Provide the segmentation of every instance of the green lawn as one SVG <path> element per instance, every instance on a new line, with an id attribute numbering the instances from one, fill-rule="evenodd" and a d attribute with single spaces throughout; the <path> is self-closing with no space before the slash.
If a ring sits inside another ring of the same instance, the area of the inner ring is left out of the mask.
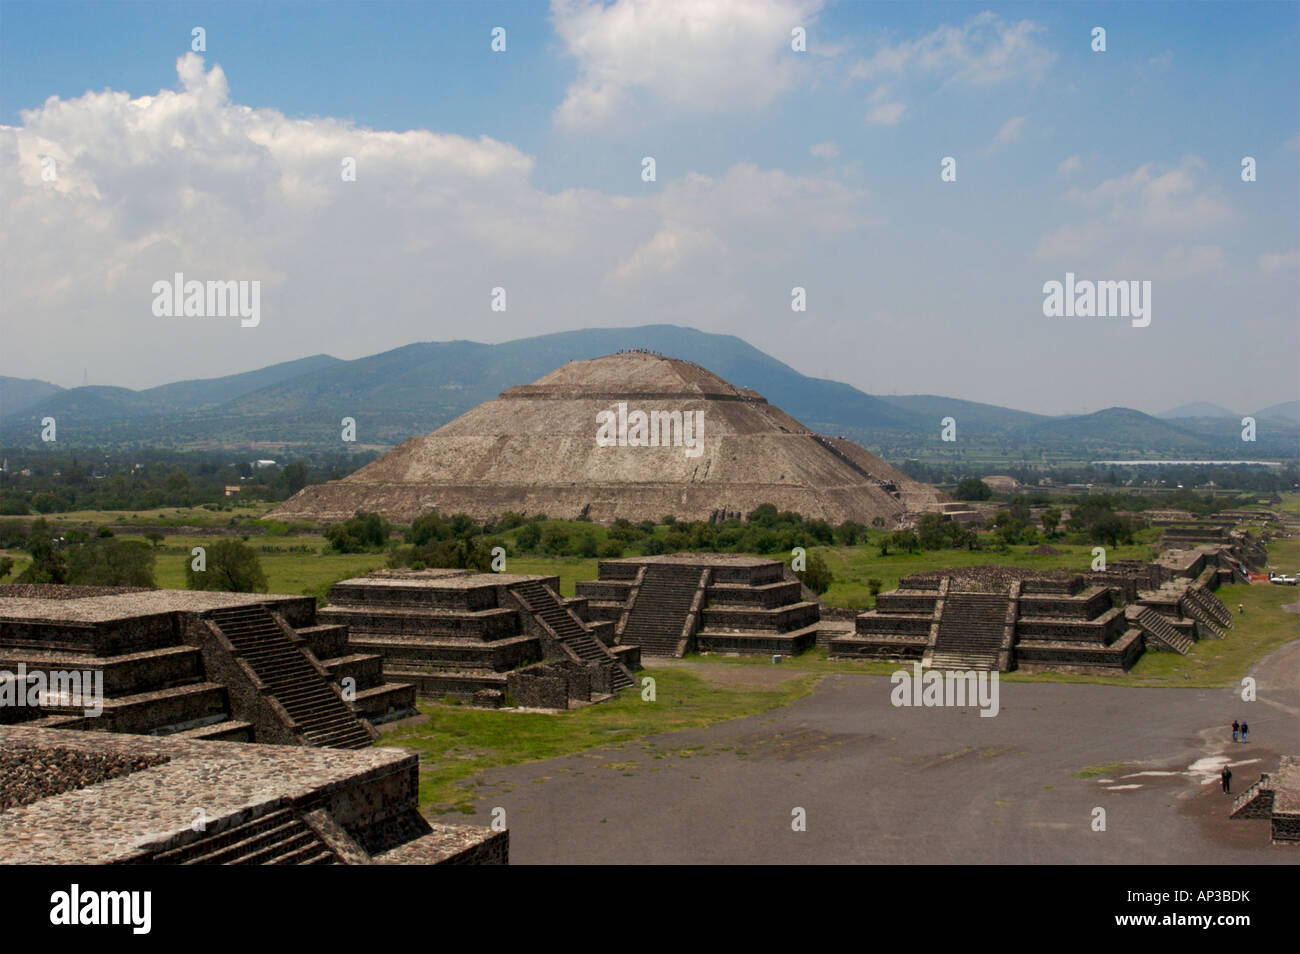
<path id="1" fill-rule="evenodd" d="M 605 745 L 628 743 L 648 735 L 704 726 L 777 708 L 809 693 L 818 678 L 811 674 L 776 686 L 718 685 L 679 667 L 647 667 L 636 676 L 655 678 L 656 702 L 642 701 L 640 689 L 627 689 L 608 702 L 553 714 L 484 710 L 447 704 L 422 702 L 419 707 L 429 720 L 417 726 L 381 728 L 380 746 L 399 746 L 420 754 L 420 805 L 431 814 L 457 810 L 473 815 L 475 799 L 485 793 L 476 793 L 466 782 L 471 776 L 494 767 L 553 758 Z"/>

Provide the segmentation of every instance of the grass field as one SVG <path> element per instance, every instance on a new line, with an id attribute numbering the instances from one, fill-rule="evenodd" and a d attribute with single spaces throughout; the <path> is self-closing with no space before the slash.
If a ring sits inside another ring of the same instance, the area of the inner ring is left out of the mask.
<path id="1" fill-rule="evenodd" d="M 474 814 L 473 794 L 464 783 L 469 777 L 490 768 L 556 757 L 610 744 L 628 743 L 648 735 L 697 727 L 766 711 L 787 704 L 810 691 L 817 678 L 813 673 L 776 686 L 722 685 L 707 681 L 679 667 L 647 667 L 636 676 L 655 679 L 655 701 L 643 701 L 641 692 L 633 688 L 605 703 L 552 714 L 483 710 L 440 703 L 421 703 L 419 709 L 426 720 L 421 724 L 383 729 L 379 745 L 403 747 L 420 755 L 420 804 L 432 814 L 456 810 Z"/>

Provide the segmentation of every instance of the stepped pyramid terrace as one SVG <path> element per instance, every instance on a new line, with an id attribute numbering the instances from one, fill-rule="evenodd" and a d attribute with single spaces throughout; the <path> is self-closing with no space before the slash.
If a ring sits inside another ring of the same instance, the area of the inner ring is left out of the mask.
<path id="1" fill-rule="evenodd" d="M 369 747 L 378 734 L 372 724 L 410 714 L 415 704 L 413 687 L 383 681 L 380 657 L 347 651 L 345 628 L 319 621 L 314 598 L 297 596 L 49 585 L 0 585 L 0 722 L 26 727 L 175 736 L 182 738 L 352 749 Z"/>
<path id="2" fill-rule="evenodd" d="M 687 652 L 798 655 L 817 643 L 823 633 L 818 600 L 782 561 L 735 555 L 690 553 L 606 560 L 598 564 L 598 580 L 577 582 L 577 596 L 587 599 L 591 616 L 614 628 L 613 637 L 620 647 L 637 647 L 643 655 L 682 657 Z"/>
<path id="3" fill-rule="evenodd" d="M 0 854 L 8 864 L 278 865 L 301 864 L 505 864 L 508 858 L 508 831 L 428 823 L 417 810 L 418 756 L 400 750 L 376 748 L 360 751 L 206 741 L 174 734 L 164 738 L 0 725 Z"/>
<path id="4" fill-rule="evenodd" d="M 1111 672 L 1128 670 L 1145 649 L 1186 654 L 1199 638 L 1223 638 L 1232 616 L 1212 590 L 1218 579 L 1209 570 L 1195 580 L 1162 578 L 1156 565 L 1136 565 L 1128 569 L 1114 567 L 1106 573 L 1084 574 L 993 566 L 975 566 L 913 574 L 901 580 L 899 588 L 879 595 L 875 609 L 857 616 L 854 633 L 833 636 L 828 643 L 831 658 L 874 658 L 921 661 L 923 666 L 957 670 Z M 1138 588 L 1154 579 L 1161 580 L 1152 588 Z"/>
<path id="5" fill-rule="evenodd" d="M 1300 756 L 1282 755 L 1277 772 L 1262 774 L 1256 782 L 1235 798 L 1230 817 L 1234 819 L 1269 819 L 1271 842 L 1276 845 L 1300 846 Z"/>
<path id="6" fill-rule="evenodd" d="M 837 524 L 850 519 L 869 525 L 876 517 L 893 526 L 910 513 L 934 510 L 948 498 L 928 486 L 914 481 L 851 441 L 816 434 L 751 390 L 736 387 L 695 363 L 634 351 L 568 363 L 529 385 L 512 387 L 428 435 L 413 438 L 345 478 L 305 488 L 269 513 L 270 519 L 343 520 L 360 511 L 375 512 L 405 524 L 428 512 L 465 513 L 484 522 L 508 511 L 569 519 L 585 517 L 597 522 L 658 520 L 668 513 L 684 520 L 713 520 L 746 514 L 765 503 Z"/>
<path id="7" fill-rule="evenodd" d="M 348 652 L 382 658 L 383 678 L 414 686 L 419 695 L 432 698 L 455 697 L 483 706 L 499 707 L 509 698 L 517 705 L 533 708 L 567 708 L 571 705 L 602 700 L 635 682 L 631 672 L 641 667 L 638 647 L 615 645 L 613 623 L 589 619 L 587 599 L 560 597 L 558 577 L 446 569 L 378 571 L 366 577 L 346 580 L 332 586 L 329 605 L 320 611 L 319 619 L 347 630 Z"/>

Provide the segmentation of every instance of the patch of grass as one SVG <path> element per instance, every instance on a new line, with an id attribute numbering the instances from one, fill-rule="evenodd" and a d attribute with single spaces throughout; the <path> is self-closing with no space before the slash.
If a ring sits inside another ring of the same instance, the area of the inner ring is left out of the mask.
<path id="1" fill-rule="evenodd" d="M 470 790 L 466 780 L 489 768 L 554 758 L 654 734 L 699 727 L 781 707 L 809 693 L 818 678 L 813 674 L 772 687 L 718 686 L 679 668 L 647 668 L 645 673 L 657 679 L 657 702 L 643 702 L 637 692 L 629 691 L 608 702 L 552 715 L 451 707 L 423 701 L 418 708 L 430 718 L 420 726 L 381 728 L 380 746 L 399 746 L 421 755 L 420 804 L 431 814 L 456 810 L 484 796 Z M 610 763 L 610 767 L 626 768 L 626 763 Z"/>
<path id="2" fill-rule="evenodd" d="M 1134 763 L 1121 761 L 1106 764 L 1090 766 L 1072 774 L 1074 778 L 1087 779 L 1118 774 Z"/>
<path id="3" fill-rule="evenodd" d="M 594 558 L 518 556 L 507 560 L 507 571 L 513 573 L 547 575 L 557 575 L 560 579 L 561 596 L 572 597 L 576 594 L 576 581 L 593 580 L 598 576 L 598 559 Z"/>

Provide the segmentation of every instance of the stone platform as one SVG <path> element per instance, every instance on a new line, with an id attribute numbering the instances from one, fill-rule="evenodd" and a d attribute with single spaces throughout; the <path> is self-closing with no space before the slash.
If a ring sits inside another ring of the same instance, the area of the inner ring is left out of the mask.
<path id="1" fill-rule="evenodd" d="M 558 577 L 445 569 L 426 570 L 387 570 L 339 582 L 331 588 L 329 605 L 320 611 L 320 619 L 347 631 L 347 650 L 381 657 L 384 677 L 414 686 L 418 695 L 429 698 L 453 697 L 482 706 L 499 706 L 515 695 L 539 706 L 538 699 L 549 699 L 548 708 L 599 700 L 634 683 L 631 672 L 640 666 L 637 648 L 613 645 L 614 624 L 589 618 L 587 600 L 561 598 Z"/>
<path id="2" fill-rule="evenodd" d="M 417 811 L 418 757 L 400 750 L 376 748 L 357 751 L 215 742 L 0 726 L 0 820 L 0 856 L 9 864 L 260 864 L 507 863 L 508 832 L 476 827 L 430 824 Z"/>
<path id="3" fill-rule="evenodd" d="M 1199 637 L 1223 638 L 1222 627 L 1231 625 L 1230 616 L 1209 588 L 1185 580 L 1169 580 L 1153 591 L 1137 591 L 1135 581 L 1148 571 L 1118 581 L 1113 574 L 1076 574 L 982 566 L 915 574 L 901 580 L 898 589 L 879 595 L 875 609 L 857 616 L 855 632 L 834 637 L 829 643 L 831 657 L 919 660 L 926 666 L 967 670 L 1047 670 L 1097 673 L 1127 671 L 1146 648 L 1185 654 Z M 1117 594 L 1134 587 L 1135 602 L 1120 606 Z"/>
<path id="4" fill-rule="evenodd" d="M 821 627 L 820 604 L 782 561 L 737 555 L 684 553 L 600 561 L 597 580 L 577 582 L 577 596 L 588 601 L 591 617 L 615 626 L 614 638 L 619 646 L 637 646 L 642 654 L 679 657 L 688 652 L 798 655 L 817 643 Z"/>
<path id="5" fill-rule="evenodd" d="M 0 724 L 158 735 L 181 735 L 189 738 L 355 748 L 369 745 L 377 735 L 370 724 L 412 713 L 415 695 L 409 686 L 384 683 L 377 657 L 341 653 L 347 634 L 317 622 L 313 598 L 278 595 L 37 585 L 0 587 Z"/>
<path id="6" fill-rule="evenodd" d="M 1271 828 L 1271 840 L 1273 844 L 1300 846 L 1300 757 L 1283 755 L 1277 772 L 1263 774 L 1253 785 L 1235 799 L 1230 815 L 1233 819 L 1246 818 L 1269 819 Z"/>

